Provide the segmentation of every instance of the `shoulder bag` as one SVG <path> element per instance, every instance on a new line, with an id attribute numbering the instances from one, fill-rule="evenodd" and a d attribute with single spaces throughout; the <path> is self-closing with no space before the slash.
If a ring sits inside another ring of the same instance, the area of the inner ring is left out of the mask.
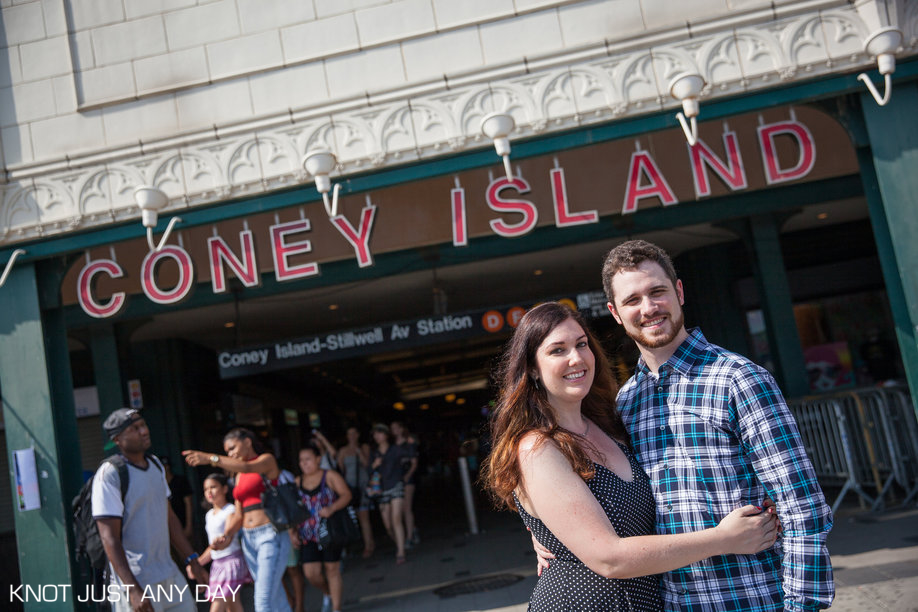
<path id="1" fill-rule="evenodd" d="M 336 547 L 343 547 L 362 538 L 354 506 L 349 505 L 334 513 L 330 517 L 320 519 L 318 527 L 318 542 L 321 548 Z"/>
<path id="2" fill-rule="evenodd" d="M 261 496 L 262 504 L 264 511 L 275 528 L 280 531 L 299 526 L 309 518 L 310 514 L 300 495 L 296 485 L 292 482 L 285 482 L 274 485 L 262 474 L 265 489 Z"/>

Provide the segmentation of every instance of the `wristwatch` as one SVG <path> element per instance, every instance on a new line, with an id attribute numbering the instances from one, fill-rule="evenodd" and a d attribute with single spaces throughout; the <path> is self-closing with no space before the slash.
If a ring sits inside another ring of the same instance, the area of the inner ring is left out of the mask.
<path id="1" fill-rule="evenodd" d="M 219 462 L 219 456 L 213 453 L 210 457 L 210 461 L 213 465 L 217 465 Z"/>
<path id="2" fill-rule="evenodd" d="M 185 560 L 185 566 L 187 566 L 193 561 L 199 558 L 199 557 L 198 553 L 194 552 L 188 556 Z"/>

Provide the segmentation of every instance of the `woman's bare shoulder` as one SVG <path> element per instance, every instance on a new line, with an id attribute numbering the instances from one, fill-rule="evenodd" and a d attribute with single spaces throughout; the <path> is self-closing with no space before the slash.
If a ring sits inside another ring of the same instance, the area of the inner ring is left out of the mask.
<path id="1" fill-rule="evenodd" d="M 518 445 L 517 452 L 518 456 L 521 461 L 534 461 L 538 462 L 548 460 L 554 460 L 562 456 L 559 449 L 551 438 L 547 436 L 542 432 L 536 430 L 532 430 L 523 435 Z"/>

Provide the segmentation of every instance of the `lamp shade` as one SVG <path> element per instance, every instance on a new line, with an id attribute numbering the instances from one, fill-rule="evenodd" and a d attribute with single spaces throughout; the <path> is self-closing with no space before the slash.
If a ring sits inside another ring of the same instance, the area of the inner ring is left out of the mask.
<path id="1" fill-rule="evenodd" d="M 508 113 L 496 112 L 486 115 L 481 122 L 481 129 L 484 134 L 492 139 L 504 138 L 508 137 L 515 127 L 515 122 L 512 116 Z"/>
<path id="2" fill-rule="evenodd" d="M 323 147 L 314 149 L 308 152 L 303 159 L 303 165 L 306 171 L 311 175 L 315 177 L 324 175 L 326 176 L 335 168 L 337 164 L 335 156 L 329 149 Z"/>
<path id="3" fill-rule="evenodd" d="M 873 32 L 865 41 L 865 50 L 868 55 L 873 56 L 878 56 L 882 54 L 894 54 L 902 43 L 903 35 L 899 29 L 894 27 L 887 27 Z"/>
<path id="4" fill-rule="evenodd" d="M 155 187 L 147 185 L 140 185 L 134 189 L 133 193 L 134 199 L 138 206 L 144 211 L 152 211 L 156 212 L 164 208 L 168 201 L 168 196 L 161 190 Z"/>
<path id="5" fill-rule="evenodd" d="M 670 86 L 670 94 L 678 100 L 682 101 L 691 98 L 695 98 L 699 96 L 704 86 L 705 82 L 701 76 L 695 73 L 681 73 L 672 79 Z"/>

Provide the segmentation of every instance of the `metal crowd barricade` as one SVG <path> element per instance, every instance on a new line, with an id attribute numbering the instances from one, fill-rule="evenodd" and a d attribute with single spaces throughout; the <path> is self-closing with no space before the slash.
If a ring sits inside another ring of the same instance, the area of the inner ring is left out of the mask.
<path id="1" fill-rule="evenodd" d="M 903 505 L 907 505 L 918 496 L 918 421 L 910 396 L 900 387 L 886 387 L 878 390 L 884 400 L 883 426 L 888 442 L 893 472 L 889 482 L 885 484 L 880 499 L 886 494 L 893 482 L 897 482 L 905 493 Z"/>
<path id="2" fill-rule="evenodd" d="M 858 471 L 848 418 L 842 404 L 837 398 L 825 397 L 821 398 L 810 398 L 788 403 L 796 421 L 806 450 L 814 466 L 817 478 L 825 485 L 842 485 L 841 490 L 832 505 L 832 512 L 836 512 L 846 494 L 852 490 L 868 503 L 873 503 L 874 499 L 865 492 L 857 476 Z"/>
<path id="3" fill-rule="evenodd" d="M 918 495 L 918 423 L 912 401 L 902 387 L 885 387 L 854 390 L 825 396 L 811 397 L 788 403 L 797 420 L 805 447 L 813 463 L 819 479 L 823 484 L 843 486 L 831 509 L 835 512 L 846 494 L 853 489 L 873 510 L 885 509 L 886 497 L 893 492 L 892 485 L 897 484 L 905 493 L 904 506 Z M 876 492 L 875 498 L 866 492 L 865 488 Z"/>

